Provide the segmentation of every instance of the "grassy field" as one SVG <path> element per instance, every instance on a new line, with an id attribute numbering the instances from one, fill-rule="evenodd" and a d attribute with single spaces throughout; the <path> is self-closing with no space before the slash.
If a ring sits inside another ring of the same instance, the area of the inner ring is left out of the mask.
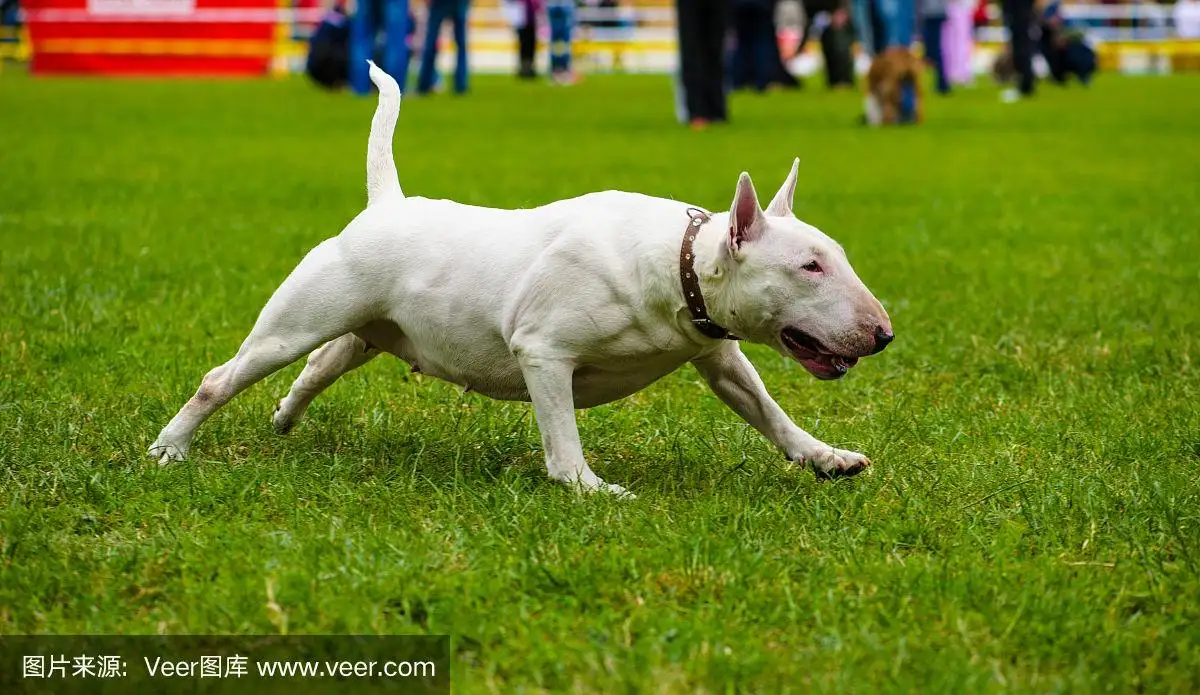
<path id="1" fill-rule="evenodd" d="M 629 399 L 578 414 L 586 452 L 600 476 L 638 492 L 637 501 L 578 496 L 546 480 L 530 407 L 492 401 L 413 375 L 396 359 L 380 359 L 330 388 L 288 438 L 274 435 L 268 419 L 299 363 L 245 393 L 202 428 L 187 463 L 159 468 L 143 452 L 209 368 L 232 356 L 269 294 L 309 248 L 337 232 L 364 205 L 364 148 L 373 101 L 321 94 L 299 81 L 243 83 L 34 81 L 6 73 L 0 89 L 0 633 L 427 633 L 453 636 L 455 692 L 1197 692 L 1200 679 L 1200 79 L 1102 77 L 1091 90 L 1045 88 L 1036 101 L 1002 107 L 990 85 L 932 102 L 925 127 L 876 133 L 855 127 L 859 96 L 819 92 L 735 97 L 733 125 L 697 134 L 673 125 L 668 81 L 655 77 L 594 78 L 571 90 L 480 77 L 471 96 L 406 100 L 395 145 L 406 192 L 513 208 L 613 187 L 726 208 L 743 168 L 768 198 L 797 154 L 802 158 L 797 213 L 843 242 L 863 279 L 889 308 L 899 339 L 839 383 L 820 383 L 765 347 L 746 347 L 772 393 L 801 426 L 828 442 L 872 455 L 874 474 L 827 484 L 784 466 L 781 456 L 718 401 L 689 367 Z"/>

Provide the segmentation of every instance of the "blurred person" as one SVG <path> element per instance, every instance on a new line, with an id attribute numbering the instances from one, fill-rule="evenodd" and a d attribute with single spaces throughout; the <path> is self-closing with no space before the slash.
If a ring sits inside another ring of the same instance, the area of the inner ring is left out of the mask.
<path id="1" fill-rule="evenodd" d="M 915 26 L 915 0 L 851 0 L 851 10 L 853 22 L 861 42 L 868 55 L 875 56 L 892 47 L 908 48 L 912 45 Z"/>
<path id="2" fill-rule="evenodd" d="M 804 0 L 804 27 L 800 34 L 800 41 L 796 54 L 802 53 L 812 36 L 820 36 L 822 60 L 826 74 L 826 86 L 831 90 L 854 85 L 854 62 L 853 45 L 857 27 L 850 20 L 850 3 L 846 0 Z M 874 54 L 874 49 L 864 46 L 867 54 Z"/>
<path id="3" fill-rule="evenodd" d="M 879 14 L 875 7 L 875 0 L 850 0 L 850 9 L 853 26 L 861 48 L 868 57 L 873 57 L 883 50 L 884 31 L 879 20 Z"/>
<path id="4" fill-rule="evenodd" d="M 732 54 L 733 58 L 730 67 L 732 85 L 736 89 L 751 87 L 760 92 L 766 91 L 777 75 L 778 48 L 773 19 L 774 0 L 733 0 L 733 24 L 736 41 Z"/>
<path id="5" fill-rule="evenodd" d="M 912 46 L 914 33 L 916 26 L 916 13 L 915 0 L 876 0 L 882 23 L 885 29 L 885 48 L 897 47 L 908 48 Z"/>
<path id="6" fill-rule="evenodd" d="M 1040 33 L 1038 41 L 1038 48 L 1047 63 L 1051 77 L 1057 84 L 1065 85 L 1070 75 L 1075 75 L 1084 86 L 1088 85 L 1097 67 L 1095 52 L 1087 45 L 1082 32 L 1069 29 L 1065 19 L 1061 12 L 1061 3 L 1057 0 L 1050 0 L 1043 5 L 1038 22 Z"/>
<path id="7" fill-rule="evenodd" d="M 0 26 L 20 27 L 21 23 L 21 16 L 19 4 L 19 0 L 0 0 Z"/>
<path id="8" fill-rule="evenodd" d="M 804 16 L 804 21 L 797 53 L 802 53 L 809 40 L 816 34 L 824 36 L 824 32 L 832 18 L 832 14 L 839 9 L 849 9 L 849 0 L 804 0 L 802 4 Z M 823 12 L 826 16 L 822 17 Z"/>
<path id="9" fill-rule="evenodd" d="M 412 27 L 408 0 L 358 0 L 350 21 L 349 50 L 349 78 L 351 89 L 361 95 L 370 93 L 372 89 L 366 60 L 374 58 L 381 68 L 395 77 L 402 91 L 406 85 L 411 54 L 408 42 Z M 382 47 L 378 47 L 381 32 L 383 36 Z"/>
<path id="10" fill-rule="evenodd" d="M 724 61 L 724 44 L 730 9 L 728 0 L 676 0 L 678 33 L 680 54 L 680 82 L 677 97 L 678 114 L 697 131 L 703 129 L 712 123 L 726 122 L 728 118 L 725 90 Z"/>
<path id="11" fill-rule="evenodd" d="M 837 89 L 843 87 L 852 87 L 855 81 L 854 62 L 852 46 L 854 41 L 854 29 L 850 20 L 848 8 L 843 6 L 822 14 L 824 26 L 820 29 L 820 39 L 826 76 L 826 81 L 828 89 Z"/>
<path id="12" fill-rule="evenodd" d="M 946 11 L 946 20 L 942 34 L 942 56 L 948 82 L 952 85 L 966 85 L 971 83 L 974 77 L 972 61 L 973 49 L 973 12 L 974 8 L 972 0 L 948 0 Z"/>
<path id="13" fill-rule="evenodd" d="M 502 10 L 511 26 L 515 29 L 518 41 L 518 77 L 522 79 L 535 79 L 537 75 L 535 65 L 537 42 L 537 15 L 539 8 L 537 0 L 502 0 Z"/>
<path id="14" fill-rule="evenodd" d="M 546 5 L 547 16 L 550 27 L 550 62 L 551 78 L 555 84 L 566 85 L 575 84 L 579 79 L 572 69 L 572 36 L 575 25 L 575 0 L 547 0 Z"/>
<path id="15" fill-rule="evenodd" d="M 1002 94 L 1002 100 L 1008 104 L 1033 95 L 1035 87 L 1035 77 L 1032 64 L 1033 50 L 1032 32 L 1033 28 L 1033 0 L 1001 0 L 1005 24 L 1009 32 L 1009 40 L 1012 63 L 1012 67 L 1016 74 L 1018 84 L 1016 88 L 1007 88 Z"/>
<path id="16" fill-rule="evenodd" d="M 349 26 L 349 18 L 342 2 L 337 2 L 324 14 L 309 38 L 308 52 L 305 63 L 305 73 L 317 84 L 327 89 L 335 90 L 345 86 L 349 78 L 348 49 L 350 31 Z"/>
<path id="17" fill-rule="evenodd" d="M 779 6 L 778 0 L 734 0 L 733 19 L 736 41 L 729 53 L 728 70 L 733 88 L 738 89 L 753 85 L 760 92 L 774 85 L 790 89 L 800 88 L 803 84 L 788 69 L 782 55 L 776 18 L 776 11 Z"/>
<path id="18" fill-rule="evenodd" d="M 417 94 L 428 94 L 434 87 L 436 76 L 436 62 L 440 29 L 445 20 L 451 20 L 456 48 L 456 63 L 454 83 L 454 92 L 461 95 L 467 92 L 469 75 L 467 39 L 469 0 L 429 0 L 424 42 L 417 84 Z"/>
<path id="19" fill-rule="evenodd" d="M 801 80 L 791 73 L 784 60 L 779 38 L 780 33 L 778 23 L 778 15 L 780 4 L 779 0 L 771 0 L 771 9 L 768 20 L 768 26 L 764 27 L 763 31 L 769 39 L 772 70 L 772 83 L 787 89 L 798 89 L 802 87 Z"/>
<path id="20" fill-rule="evenodd" d="M 919 7 L 921 15 L 922 39 L 925 57 L 925 61 L 934 68 L 936 79 L 936 88 L 939 94 L 947 94 L 951 91 L 946 68 L 942 38 L 947 18 L 947 0 L 919 0 Z"/>

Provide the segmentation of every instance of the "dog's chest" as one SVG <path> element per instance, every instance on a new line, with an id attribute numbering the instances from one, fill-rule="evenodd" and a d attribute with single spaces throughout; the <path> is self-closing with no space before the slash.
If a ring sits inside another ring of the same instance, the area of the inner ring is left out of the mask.
<path id="1" fill-rule="evenodd" d="M 389 351 L 413 365 L 415 371 L 456 384 L 464 388 L 498 400 L 530 401 L 529 392 L 518 360 L 500 343 L 489 346 L 477 343 L 470 349 L 440 349 L 434 345 L 419 345 L 405 340 L 404 345 Z M 587 408 L 621 399 L 642 389 L 683 365 L 695 355 L 691 350 L 589 360 L 574 371 L 572 382 L 573 399 L 576 407 Z"/>
<path id="2" fill-rule="evenodd" d="M 573 394 L 576 407 L 585 408 L 606 403 L 623 398 L 643 389 L 659 379 L 674 371 L 687 362 L 695 355 L 691 352 L 668 352 L 633 360 L 611 361 L 583 366 L 576 370 L 573 379 Z"/>

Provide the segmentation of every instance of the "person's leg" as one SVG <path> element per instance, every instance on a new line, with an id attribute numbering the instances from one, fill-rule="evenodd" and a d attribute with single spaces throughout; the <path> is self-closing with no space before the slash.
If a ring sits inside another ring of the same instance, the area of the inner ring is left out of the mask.
<path id="1" fill-rule="evenodd" d="M 728 117 L 726 97 L 726 78 L 723 57 L 727 32 L 731 18 L 730 6 L 727 0 L 713 0 L 708 9 L 705 27 L 706 37 L 706 50 L 709 68 L 708 83 L 708 98 L 710 117 L 715 121 L 726 121 Z"/>
<path id="2" fill-rule="evenodd" d="M 872 9 L 873 0 L 851 0 L 850 8 L 852 23 L 855 29 L 857 39 L 866 53 L 872 57 L 876 52 L 872 18 L 873 14 Z"/>
<path id="3" fill-rule="evenodd" d="M 1034 92 L 1034 77 L 1032 65 L 1033 44 L 1030 34 L 1032 21 L 1033 0 L 1003 0 L 1005 19 L 1010 35 L 1014 67 L 1019 76 L 1019 89 L 1022 94 L 1028 96 Z"/>
<path id="4" fill-rule="evenodd" d="M 877 0 L 876 5 L 884 31 L 883 47 L 901 46 L 907 48 L 912 45 L 915 16 L 914 0 Z"/>
<path id="5" fill-rule="evenodd" d="M 883 30 L 882 44 L 877 41 L 880 50 L 890 47 L 900 45 L 900 17 L 901 11 L 900 0 L 876 0 L 875 7 L 880 24 Z"/>
<path id="6" fill-rule="evenodd" d="M 547 5 L 547 14 L 550 25 L 550 64 L 552 73 L 557 75 L 570 72 L 571 52 L 571 37 L 574 19 L 574 4 L 557 0 Z"/>
<path id="7" fill-rule="evenodd" d="M 773 81 L 775 64 L 775 55 L 778 45 L 778 41 L 773 29 L 774 25 L 767 9 L 755 9 L 753 16 L 753 31 L 754 39 L 752 56 L 755 87 L 758 91 L 765 91 Z"/>
<path id="8" fill-rule="evenodd" d="M 951 83 L 961 85 L 970 83 L 973 77 L 971 62 L 972 40 L 972 16 L 970 5 L 965 2 L 952 0 L 948 5 L 947 20 L 942 32 L 942 52 L 948 79 Z"/>
<path id="9" fill-rule="evenodd" d="M 406 88 L 406 84 L 411 56 L 408 44 L 409 22 L 409 0 L 384 0 L 382 10 L 383 23 L 385 34 L 385 42 L 380 67 L 393 76 L 402 91 Z"/>
<path id="10" fill-rule="evenodd" d="M 1067 52 L 1070 68 L 1077 76 L 1084 86 L 1088 86 L 1096 68 L 1096 61 L 1095 54 L 1090 47 L 1081 41 L 1073 41 L 1068 47 Z"/>
<path id="11" fill-rule="evenodd" d="M 946 65 L 943 51 L 942 38 L 942 30 L 945 23 L 945 16 L 931 16 L 923 18 L 923 32 L 922 40 L 924 45 L 926 61 L 933 67 L 936 77 L 937 91 L 942 94 L 949 93 L 950 87 L 946 71 Z"/>
<path id="12" fill-rule="evenodd" d="M 885 14 L 880 7 L 880 0 L 871 0 L 869 7 L 869 20 L 871 24 L 872 47 L 873 51 L 872 55 L 876 55 L 882 52 L 888 45 L 888 34 L 887 25 L 885 19 Z"/>
<path id="13" fill-rule="evenodd" d="M 696 0 L 677 0 L 677 24 L 681 79 L 684 95 L 684 101 L 688 120 L 712 118 L 705 112 L 704 81 L 705 62 L 702 45 L 702 25 L 704 8 L 697 6 Z"/>
<path id="14" fill-rule="evenodd" d="M 519 75 L 524 78 L 532 78 L 536 76 L 536 71 L 534 63 L 536 54 L 536 14 L 532 0 L 526 0 L 524 4 L 526 13 L 525 23 L 518 31 L 520 68 Z"/>
<path id="15" fill-rule="evenodd" d="M 456 0 L 453 12 L 453 24 L 456 53 L 455 91 L 460 94 L 464 93 L 468 90 L 469 72 L 467 39 L 468 17 L 470 0 Z"/>
<path id="16" fill-rule="evenodd" d="M 804 22 L 801 31 L 800 39 L 796 49 L 796 54 L 798 55 L 803 52 L 808 42 L 812 37 L 812 33 L 814 25 L 816 12 L 811 3 L 803 3 Z M 771 21 L 774 22 L 773 16 Z"/>
<path id="17" fill-rule="evenodd" d="M 425 34 L 417 85 L 417 93 L 426 94 L 433 88 L 440 29 L 449 9 L 445 0 L 434 0 L 429 3 Z"/>
<path id="18" fill-rule="evenodd" d="M 377 25 L 369 2 L 361 2 L 350 20 L 349 59 L 349 75 L 350 87 L 356 94 L 363 95 L 371 92 L 372 84 L 369 78 L 367 60 L 374 59 L 374 48 Z"/>
<path id="19" fill-rule="evenodd" d="M 916 21 L 915 0 L 895 0 L 896 4 L 895 15 L 896 26 L 894 32 L 896 45 L 911 49 L 914 38 L 913 34 L 916 28 Z"/>
<path id="20" fill-rule="evenodd" d="M 1066 85 L 1068 74 L 1064 51 L 1055 46 L 1054 35 L 1050 32 L 1044 31 L 1038 41 L 1037 46 L 1047 65 L 1052 80 L 1059 85 Z"/>
<path id="21" fill-rule="evenodd" d="M 730 81 L 734 89 L 740 89 L 748 86 L 752 83 L 753 69 L 752 49 L 754 40 L 751 14 L 745 7 L 739 6 L 732 12 L 732 21 L 736 44 L 731 52 L 728 68 Z"/>
<path id="22" fill-rule="evenodd" d="M 769 33 L 773 38 L 771 45 L 771 65 L 772 81 L 787 88 L 801 88 L 800 82 L 789 70 L 784 61 L 778 40 L 774 37 L 778 37 L 778 27 L 775 20 L 778 0 L 773 0 L 768 17 L 769 23 Z"/>

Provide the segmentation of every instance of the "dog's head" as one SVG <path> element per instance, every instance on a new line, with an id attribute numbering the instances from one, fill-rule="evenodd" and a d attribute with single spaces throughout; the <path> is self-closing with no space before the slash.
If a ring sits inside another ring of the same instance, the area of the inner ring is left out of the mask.
<path id="1" fill-rule="evenodd" d="M 801 363 L 811 373 L 821 379 L 838 379 L 862 357 L 880 352 L 894 337 L 888 313 L 857 276 L 841 246 L 819 230 L 795 218 L 791 210 L 799 163 L 796 159 L 788 177 L 764 213 L 760 206 L 749 174 L 741 173 L 727 223 L 728 228 L 714 265 L 713 315 L 735 333 L 754 342 L 766 344 Z"/>

